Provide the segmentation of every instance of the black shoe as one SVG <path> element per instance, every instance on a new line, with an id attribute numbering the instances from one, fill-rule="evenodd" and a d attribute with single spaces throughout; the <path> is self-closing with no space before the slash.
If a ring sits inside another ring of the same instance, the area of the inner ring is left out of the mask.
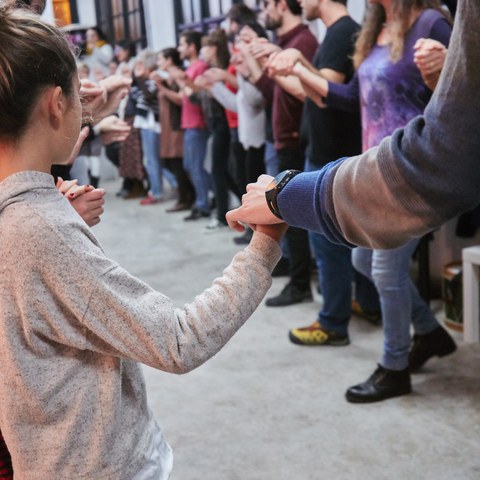
<path id="1" fill-rule="evenodd" d="M 306 289 L 300 289 L 294 286 L 290 283 L 288 283 L 277 297 L 272 297 L 266 300 L 266 306 L 276 307 L 287 306 L 299 303 L 306 301 L 312 301 L 313 299 L 312 294 L 310 288 Z"/>
<path id="2" fill-rule="evenodd" d="M 190 204 L 178 202 L 171 207 L 167 209 L 166 210 L 167 213 L 171 213 L 183 211 L 190 210 L 191 206 L 191 204 Z"/>
<path id="3" fill-rule="evenodd" d="M 372 375 L 363 383 L 350 387 L 346 393 L 346 400 L 352 403 L 369 403 L 378 401 L 407 394 L 411 392 L 411 386 L 409 368 L 399 371 L 390 370 L 378 365 L 378 367 Z"/>
<path id="4" fill-rule="evenodd" d="M 277 277 L 288 276 L 289 274 L 289 262 L 287 258 L 283 257 L 282 257 L 275 267 L 272 272 L 272 277 Z"/>
<path id="5" fill-rule="evenodd" d="M 457 348 L 455 343 L 448 333 L 440 326 L 428 334 L 419 335 L 415 334 L 413 338 L 413 344 L 409 356 L 409 367 L 411 372 L 416 372 L 432 357 L 436 356 L 441 357 L 448 355 L 454 352 Z"/>
<path id="6" fill-rule="evenodd" d="M 92 176 L 89 173 L 89 181 L 90 185 L 94 187 L 94 188 L 98 188 L 99 184 L 99 181 L 100 179 L 101 178 Z"/>
<path id="7" fill-rule="evenodd" d="M 202 218 L 208 218 L 210 217 L 210 213 L 205 211 L 200 210 L 196 208 L 195 207 L 187 217 L 184 217 L 184 221 L 193 221 Z"/>
<path id="8" fill-rule="evenodd" d="M 241 236 L 235 237 L 233 240 L 235 244 L 240 245 L 245 245 L 249 244 L 251 239 L 253 235 L 253 231 L 250 229 L 246 229 L 245 233 Z"/>

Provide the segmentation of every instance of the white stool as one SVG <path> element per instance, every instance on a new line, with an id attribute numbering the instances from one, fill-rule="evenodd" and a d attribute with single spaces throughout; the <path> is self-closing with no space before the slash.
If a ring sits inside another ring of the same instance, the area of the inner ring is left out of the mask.
<path id="1" fill-rule="evenodd" d="M 480 290 L 480 245 L 462 249 L 463 269 L 463 323 L 464 341 L 471 343 L 479 341 L 480 323 L 480 304 L 479 300 Z"/>

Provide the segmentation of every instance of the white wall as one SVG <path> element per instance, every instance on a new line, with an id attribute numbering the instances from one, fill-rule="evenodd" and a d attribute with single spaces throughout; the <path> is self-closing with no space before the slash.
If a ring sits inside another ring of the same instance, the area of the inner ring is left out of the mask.
<path id="1" fill-rule="evenodd" d="M 158 50 L 168 47 L 173 47 L 176 45 L 175 32 L 175 20 L 174 15 L 173 2 L 179 0 L 144 0 L 145 19 L 148 45 L 149 49 Z"/>
<path id="2" fill-rule="evenodd" d="M 48 22 L 53 23 L 54 23 L 53 5 L 52 0 L 47 0 L 46 3 L 46 7 L 43 14 L 42 13 L 42 18 Z"/>
<path id="3" fill-rule="evenodd" d="M 363 22 L 362 21 L 365 10 L 365 0 L 348 0 L 347 5 L 350 13 L 353 18 L 359 23 Z"/>
<path id="4" fill-rule="evenodd" d="M 95 26 L 97 23 L 96 19 L 95 4 L 95 0 L 83 0 L 77 1 L 79 20 L 79 25 L 91 26 Z"/>

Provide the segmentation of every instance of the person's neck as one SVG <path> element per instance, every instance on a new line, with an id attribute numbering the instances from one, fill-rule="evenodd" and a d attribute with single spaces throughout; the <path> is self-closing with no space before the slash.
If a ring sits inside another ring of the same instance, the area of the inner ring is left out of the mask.
<path id="1" fill-rule="evenodd" d="M 302 23 L 301 18 L 302 17 L 294 15 L 289 12 L 286 12 L 283 18 L 282 24 L 276 31 L 277 35 L 281 36 L 289 32 L 298 26 Z"/>
<path id="2" fill-rule="evenodd" d="M 319 17 L 325 25 L 328 28 L 335 23 L 341 18 L 349 15 L 347 8 L 343 5 L 339 3 L 333 3 L 329 4 L 329 6 L 323 10 L 321 9 Z"/>
<path id="3" fill-rule="evenodd" d="M 0 182 L 14 174 L 25 171 L 37 171 L 46 173 L 50 173 L 51 165 L 43 162 L 41 163 L 29 161 L 14 151 L 6 151 L 0 146 Z"/>
<path id="4" fill-rule="evenodd" d="M 388 0 L 384 0 L 381 4 L 383 7 L 385 11 L 385 19 L 386 17 L 385 23 L 387 24 L 391 23 L 392 19 L 392 15 L 391 2 Z"/>
<path id="5" fill-rule="evenodd" d="M 193 54 L 189 56 L 188 60 L 190 64 L 192 64 L 196 62 L 199 58 L 199 56 L 195 54 Z"/>
<path id="6" fill-rule="evenodd" d="M 0 182 L 13 174 L 25 171 L 38 171 L 46 173 L 50 173 L 52 162 L 50 161 L 51 157 L 44 143 L 39 144 L 38 137 L 28 136 L 17 142 L 6 142 L 0 143 Z"/>

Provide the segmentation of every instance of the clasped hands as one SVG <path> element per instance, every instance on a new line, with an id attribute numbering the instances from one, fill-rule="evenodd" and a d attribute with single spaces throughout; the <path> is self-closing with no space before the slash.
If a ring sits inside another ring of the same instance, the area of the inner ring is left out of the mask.
<path id="1" fill-rule="evenodd" d="M 263 69 L 267 72 L 270 77 L 279 76 L 286 76 L 294 74 L 296 68 L 304 63 L 304 57 L 300 51 L 294 48 L 282 49 L 276 45 L 269 42 L 261 37 L 250 41 L 248 47 L 250 54 L 262 64 Z"/>
<path id="2" fill-rule="evenodd" d="M 288 227 L 286 223 L 274 215 L 270 210 L 266 202 L 265 193 L 266 189 L 273 179 L 273 177 L 266 175 L 261 175 L 255 183 L 247 185 L 247 193 L 242 196 L 242 206 L 228 212 L 226 216 L 226 220 L 231 228 L 242 233 L 245 229 L 244 225 L 248 225 L 253 231 L 258 231 L 268 235 L 278 242 L 282 238 Z"/>
<path id="3" fill-rule="evenodd" d="M 126 97 L 130 91 L 132 80 L 119 75 L 112 75 L 102 80 L 97 84 L 84 79 L 81 82 L 80 94 L 82 99 L 82 116 L 85 123 L 91 123 L 91 125 L 97 125 L 102 138 L 103 143 L 107 145 L 112 142 L 125 140 L 131 129 L 125 122 L 112 115 L 117 109 L 122 99 Z M 64 164 L 72 164 L 79 152 L 83 143 L 89 135 L 89 127 L 83 127 L 80 133 L 76 143 L 68 159 L 65 159 Z"/>
<path id="4" fill-rule="evenodd" d="M 58 191 L 67 198 L 72 206 L 82 218 L 88 226 L 92 227 L 100 222 L 100 217 L 104 210 L 103 210 L 105 190 L 100 188 L 95 188 L 90 185 L 78 185 L 78 180 L 70 180 L 66 181 L 59 177 L 56 184 Z"/>

